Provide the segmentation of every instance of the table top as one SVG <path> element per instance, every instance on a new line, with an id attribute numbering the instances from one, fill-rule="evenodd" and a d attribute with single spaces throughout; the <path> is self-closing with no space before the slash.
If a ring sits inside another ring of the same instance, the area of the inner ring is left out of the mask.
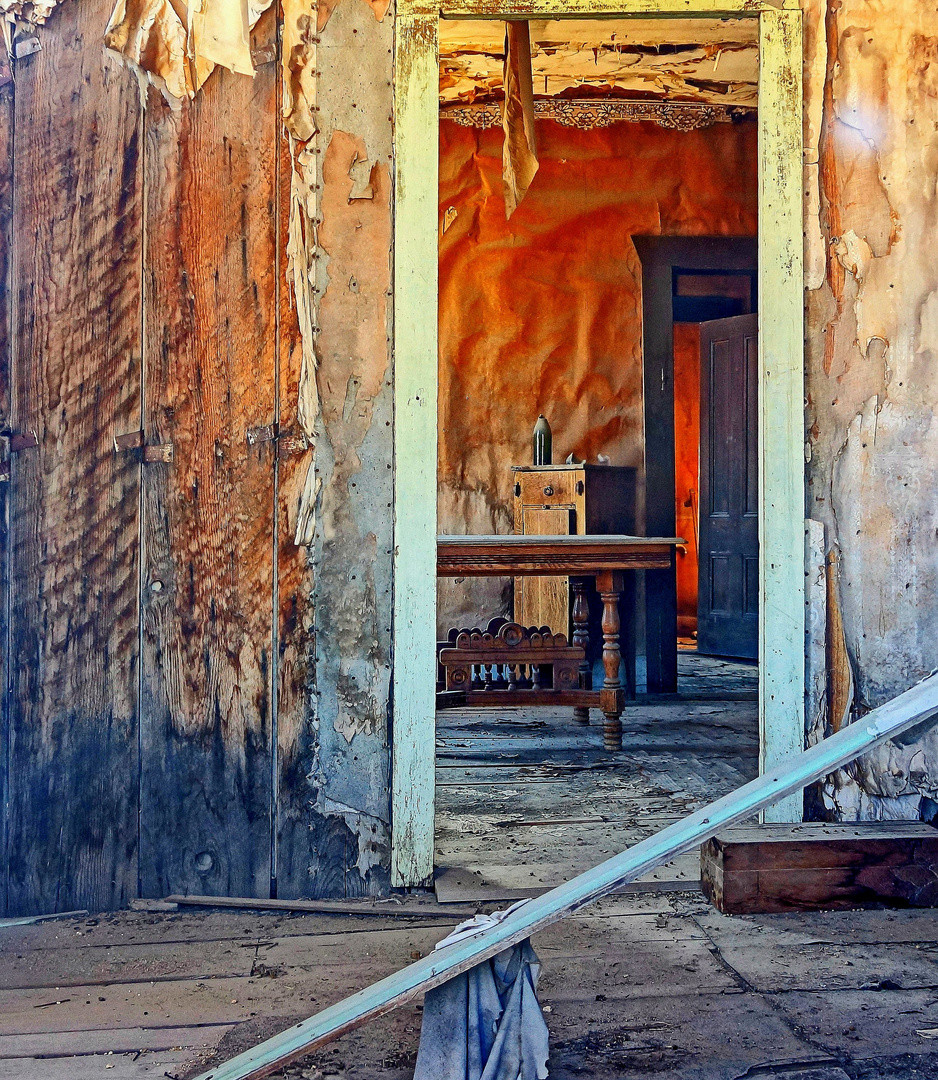
<path id="1" fill-rule="evenodd" d="M 556 574 L 590 576 L 599 570 L 662 569 L 670 567 L 674 547 L 685 542 L 679 537 L 643 537 L 620 535 L 513 535 L 437 536 L 437 575 L 441 577 L 486 576 L 532 576 Z"/>

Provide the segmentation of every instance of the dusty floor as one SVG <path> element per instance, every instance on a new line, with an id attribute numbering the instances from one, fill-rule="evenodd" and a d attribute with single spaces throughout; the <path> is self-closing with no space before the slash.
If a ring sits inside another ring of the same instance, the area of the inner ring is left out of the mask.
<path id="1" fill-rule="evenodd" d="M 535 938 L 544 966 L 541 995 L 552 1036 L 551 1076 L 560 1080 L 587 1077 L 627 1080 L 737 1080 L 744 1077 L 799 1080 L 938 1079 L 938 913 L 931 911 L 878 911 L 729 918 L 713 912 L 693 893 L 615 897 Z M 197 912 L 173 914 L 126 913 L 0 931 L 0 1079 L 75 1080 L 189 1076 L 218 1049 L 225 1056 L 407 963 L 414 953 L 427 951 L 448 929 L 411 920 Z M 409 1006 L 354 1033 L 282 1075 L 341 1080 L 409 1080 L 418 1041 L 420 1009 Z"/>
<path id="2" fill-rule="evenodd" d="M 503 900 L 555 886 L 757 776 L 758 767 L 757 665 L 679 653 L 679 696 L 667 700 L 645 698 L 629 704 L 623 716 L 623 751 L 614 753 L 603 750 L 601 714 L 593 710 L 589 728 L 574 722 L 571 709 L 520 708 L 446 709 L 437 716 L 437 823 L 436 834 L 437 896 L 444 901 Z M 699 860 L 693 854 L 647 876 L 646 887 L 676 881 L 686 887 L 699 877 Z"/>
<path id="3" fill-rule="evenodd" d="M 544 965 L 541 993 L 551 1034 L 550 1075 L 557 1080 L 594 1076 L 600 1080 L 938 1080 L 938 911 L 872 911 L 803 915 L 724 917 L 710 909 L 694 889 L 693 858 L 629 894 L 612 897 L 534 938 Z M 184 1078 L 407 964 L 430 949 L 456 922 L 427 917 L 303 915 L 193 910 L 172 913 L 125 912 L 0 930 L 0 1080 Z M 625 750 L 618 756 L 603 751 L 597 722 L 584 730 L 562 712 L 511 710 L 442 714 L 438 728 L 438 855 L 441 899 L 493 898 L 542 888 L 585 868 L 755 774 L 756 762 L 754 671 L 684 657 L 683 700 L 639 702 L 625 715 Z M 280 1075 L 294 1080 L 410 1080 L 419 1036 L 420 1008 L 411 1006 L 370 1024 Z"/>

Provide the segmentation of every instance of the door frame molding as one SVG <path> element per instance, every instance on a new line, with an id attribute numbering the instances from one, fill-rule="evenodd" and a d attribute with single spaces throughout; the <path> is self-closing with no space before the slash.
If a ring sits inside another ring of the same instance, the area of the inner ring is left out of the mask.
<path id="1" fill-rule="evenodd" d="M 392 824 L 391 884 L 414 888 L 432 884 L 434 839 L 436 624 L 438 204 L 438 25 L 440 18 L 755 17 L 759 22 L 759 305 L 760 327 L 759 426 L 760 488 L 760 768 L 763 772 L 804 747 L 804 402 L 802 136 L 802 19 L 798 0 L 446 0 L 434 5 L 424 0 L 399 0 L 395 22 L 394 69 L 395 158 L 394 163 L 394 579 L 391 806 Z M 801 820 L 801 797 L 783 799 L 764 813 L 767 821 Z"/>
<path id="2" fill-rule="evenodd" d="M 643 398 L 645 457 L 645 531 L 647 535 L 676 536 L 674 493 L 675 486 L 673 282 L 674 268 L 694 270 L 756 271 L 758 264 L 758 241 L 753 237 L 670 236 L 632 236 L 642 266 L 643 374 Z M 674 693 L 677 688 L 677 652 L 675 630 L 677 615 L 676 571 L 674 566 L 669 570 L 645 571 L 645 630 L 648 692 Z"/>

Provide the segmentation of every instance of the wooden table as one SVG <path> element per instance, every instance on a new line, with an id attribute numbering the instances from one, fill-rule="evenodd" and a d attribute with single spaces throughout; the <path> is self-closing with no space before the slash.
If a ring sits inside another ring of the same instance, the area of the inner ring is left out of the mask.
<path id="1" fill-rule="evenodd" d="M 493 535 L 489 536 L 438 536 L 437 541 L 437 577 L 500 577 L 565 575 L 571 577 L 574 592 L 573 617 L 574 629 L 573 644 L 584 644 L 588 639 L 588 617 L 584 579 L 594 579 L 603 604 L 602 624 L 604 681 L 600 692 L 581 691 L 584 701 L 595 702 L 604 714 L 604 742 L 607 749 L 621 749 L 622 726 L 620 718 L 624 708 L 625 692 L 620 680 L 620 621 L 618 603 L 626 571 L 669 568 L 672 564 L 675 546 L 684 542 L 679 538 L 641 537 L 612 535 L 570 536 Z"/>

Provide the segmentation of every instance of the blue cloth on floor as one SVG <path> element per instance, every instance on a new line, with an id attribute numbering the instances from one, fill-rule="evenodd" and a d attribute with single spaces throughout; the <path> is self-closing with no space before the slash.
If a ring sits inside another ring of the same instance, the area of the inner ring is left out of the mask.
<path id="1" fill-rule="evenodd" d="M 548 1031 L 536 994 L 540 963 L 530 943 L 526 940 L 428 992 L 425 997 L 421 1034 L 414 1080 L 543 1080 L 547 1077 Z"/>

